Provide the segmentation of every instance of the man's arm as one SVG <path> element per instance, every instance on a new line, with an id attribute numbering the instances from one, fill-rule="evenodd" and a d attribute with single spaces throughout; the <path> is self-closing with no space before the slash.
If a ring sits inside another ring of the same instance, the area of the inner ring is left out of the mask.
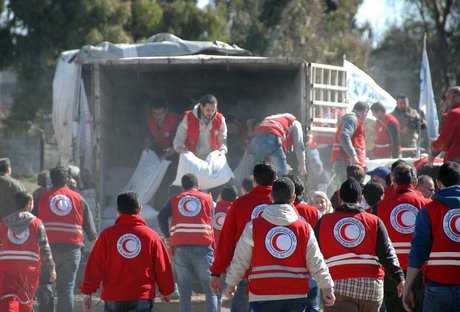
<path id="1" fill-rule="evenodd" d="M 177 130 L 173 143 L 174 149 L 179 153 L 186 152 L 187 150 L 185 143 L 187 136 L 187 116 L 184 116 L 177 129 Z"/>
<path id="2" fill-rule="evenodd" d="M 404 281 L 404 274 L 402 269 L 399 264 L 399 261 L 397 257 L 396 252 L 389 238 L 387 230 L 383 222 L 378 218 L 378 225 L 376 247 L 376 254 L 379 259 L 379 261 L 385 269 L 385 271 L 389 276 L 393 280 L 397 283 L 400 283 Z"/>
<path id="3" fill-rule="evenodd" d="M 51 250 L 49 244 L 44 226 L 40 223 L 37 233 L 37 240 L 39 244 L 40 248 L 40 259 L 42 263 L 42 270 L 45 269 L 48 275 L 49 282 L 54 282 L 55 278 L 56 280 L 55 264 L 52 257 Z"/>
<path id="4" fill-rule="evenodd" d="M 290 129 L 291 135 L 293 140 L 294 150 L 298 164 L 299 164 L 299 170 L 298 170 L 300 175 L 303 175 L 307 174 L 305 166 L 305 147 L 303 139 L 303 133 L 301 124 L 299 121 L 295 120 L 292 124 Z"/>
<path id="5" fill-rule="evenodd" d="M 322 290 L 329 289 L 334 287 L 334 283 L 330 274 L 327 266 L 323 256 L 320 250 L 315 234 L 309 224 L 309 239 L 307 245 L 306 254 L 307 266 L 308 270 L 313 276 Z"/>
<path id="6" fill-rule="evenodd" d="M 355 132 L 359 125 L 358 121 L 358 117 L 354 114 L 348 114 L 343 117 L 343 122 L 341 131 L 339 137 L 342 147 L 346 154 L 352 159 L 357 157 L 357 154 L 354 148 L 352 143 L 351 138 Z"/>
<path id="7" fill-rule="evenodd" d="M 440 151 L 446 151 L 451 144 L 452 140 L 452 135 L 453 135 L 459 132 L 456 130 L 458 123 L 455 119 L 457 116 L 451 113 L 447 113 L 445 117 L 443 125 L 441 129 L 438 137 L 432 144 L 431 148 L 433 152 Z"/>
<path id="8" fill-rule="evenodd" d="M 222 115 L 222 124 L 217 137 L 218 149 L 223 151 L 226 153 L 228 152 L 227 143 L 227 127 L 226 122 L 224 117 Z"/>
<path id="9" fill-rule="evenodd" d="M 90 242 L 94 241 L 97 237 L 97 233 L 94 222 L 92 214 L 88 204 L 87 203 L 84 199 L 85 198 L 81 197 L 81 201 L 83 206 L 83 229 L 87 237 Z"/>
<path id="10" fill-rule="evenodd" d="M 174 291 L 174 281 L 171 264 L 171 261 L 165 246 L 159 237 L 155 234 L 154 247 L 154 252 L 153 250 L 154 258 L 154 270 L 155 280 L 158 286 L 158 290 L 162 296 L 163 301 L 169 302 L 169 297 Z"/>
<path id="11" fill-rule="evenodd" d="M 390 122 L 387 127 L 388 132 L 390 136 L 391 142 L 392 157 L 394 158 L 398 158 L 400 154 L 400 134 L 398 130 L 398 128 L 396 124 L 392 122 Z"/>
<path id="12" fill-rule="evenodd" d="M 158 221 L 161 231 L 166 239 L 170 237 L 169 224 L 169 220 L 172 216 L 172 208 L 171 201 L 169 200 L 158 214 Z"/>

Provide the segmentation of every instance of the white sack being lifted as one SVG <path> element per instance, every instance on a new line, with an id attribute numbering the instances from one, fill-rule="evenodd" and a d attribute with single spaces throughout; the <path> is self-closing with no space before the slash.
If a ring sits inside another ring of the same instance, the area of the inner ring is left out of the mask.
<path id="1" fill-rule="evenodd" d="M 123 188 L 122 192 L 134 191 L 138 194 L 141 205 L 146 205 L 155 194 L 163 179 L 167 169 L 171 162 L 166 160 L 160 160 L 156 153 L 150 150 L 144 150 L 141 155 L 141 157 L 136 168 L 127 185 Z"/>
<path id="2" fill-rule="evenodd" d="M 182 176 L 188 173 L 192 173 L 196 175 L 199 183 L 200 189 L 210 189 L 224 184 L 234 177 L 233 173 L 227 162 L 225 155 L 216 150 L 210 153 L 205 161 L 197 157 L 191 152 L 181 153 L 180 156 L 176 177 L 172 185 L 181 186 L 181 180 Z"/>

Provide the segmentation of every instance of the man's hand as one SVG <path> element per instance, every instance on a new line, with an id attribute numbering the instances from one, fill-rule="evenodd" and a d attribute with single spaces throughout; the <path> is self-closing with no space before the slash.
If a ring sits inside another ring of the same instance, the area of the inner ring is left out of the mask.
<path id="1" fill-rule="evenodd" d="M 220 149 L 219 152 L 221 156 L 225 156 L 227 152 L 226 151 L 225 149 Z"/>
<path id="2" fill-rule="evenodd" d="M 403 300 L 402 298 L 404 308 L 409 312 L 412 312 L 415 307 L 415 303 L 414 296 L 412 289 L 406 285 L 405 286 L 403 292 Z"/>
<path id="3" fill-rule="evenodd" d="M 54 270 L 50 272 L 49 283 L 54 283 L 56 280 L 56 276 L 57 278 L 55 270 Z"/>
<path id="4" fill-rule="evenodd" d="M 167 303 L 171 302 L 170 301 L 170 295 L 160 295 L 160 297 L 162 301 L 162 302 Z"/>
<path id="5" fill-rule="evenodd" d="M 91 311 L 92 298 L 90 297 L 85 297 L 83 300 L 83 310 L 84 312 L 88 312 Z"/>
<path id="6" fill-rule="evenodd" d="M 403 294 L 404 289 L 404 285 L 405 283 L 406 282 L 402 281 L 397 285 L 397 288 L 398 298 L 401 298 Z"/>
<path id="7" fill-rule="evenodd" d="M 330 289 L 326 289 L 322 290 L 322 292 L 324 303 L 325 306 L 330 307 L 334 305 L 336 297 L 335 297 L 334 293 L 333 288 L 328 288 Z"/>
<path id="8" fill-rule="evenodd" d="M 230 287 L 228 285 L 224 293 L 224 296 L 229 299 L 233 299 L 236 291 L 236 287 Z"/>
<path id="9" fill-rule="evenodd" d="M 222 284 L 220 278 L 220 277 L 215 276 L 211 276 L 209 283 L 209 286 L 212 292 L 217 295 L 220 295 L 222 291 Z"/>

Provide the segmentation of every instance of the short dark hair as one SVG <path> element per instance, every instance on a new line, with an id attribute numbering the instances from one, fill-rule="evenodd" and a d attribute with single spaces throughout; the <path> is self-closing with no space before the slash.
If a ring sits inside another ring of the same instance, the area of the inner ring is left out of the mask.
<path id="1" fill-rule="evenodd" d="M 30 193 L 26 192 L 18 192 L 16 195 L 15 199 L 16 201 L 16 209 L 19 210 L 23 210 L 29 203 L 33 201 L 33 197 Z"/>
<path id="2" fill-rule="evenodd" d="M 347 178 L 353 177 L 354 178 L 361 184 L 364 182 L 365 176 L 366 175 L 363 168 L 358 164 L 352 164 L 348 166 L 347 166 L 346 170 L 347 174 Z"/>
<path id="3" fill-rule="evenodd" d="M 290 179 L 293 183 L 295 188 L 295 193 L 296 197 L 295 201 L 298 202 L 302 200 L 303 198 L 305 188 L 303 183 L 300 177 L 295 175 L 287 175 L 286 177 Z"/>
<path id="4" fill-rule="evenodd" d="M 198 103 L 204 106 L 207 104 L 218 105 L 218 102 L 215 96 L 210 94 L 207 94 L 203 96 L 199 99 Z"/>
<path id="5" fill-rule="evenodd" d="M 363 191 L 363 195 L 367 203 L 372 206 L 376 204 L 377 204 L 377 202 L 381 200 L 382 196 L 384 193 L 384 189 L 382 185 L 376 182 L 370 181 L 364 186 Z"/>
<path id="6" fill-rule="evenodd" d="M 366 110 L 369 110 L 369 104 L 367 102 L 361 101 L 357 101 L 359 102 L 356 102 L 353 108 L 353 110 L 358 112 L 362 112 Z"/>
<path id="7" fill-rule="evenodd" d="M 289 204 L 291 201 L 292 196 L 295 194 L 295 188 L 294 184 L 290 179 L 286 177 L 282 177 L 274 181 L 271 193 L 273 199 L 273 203 L 278 204 Z"/>
<path id="8" fill-rule="evenodd" d="M 443 164 L 439 169 L 438 175 L 438 179 L 445 187 L 449 187 L 455 185 L 460 185 L 460 165 L 457 163 L 452 161 L 448 161 Z"/>
<path id="9" fill-rule="evenodd" d="M 123 193 L 120 193 L 117 198 L 117 207 L 118 211 L 122 214 L 137 214 L 139 211 L 141 206 L 138 197 L 137 193 L 133 192 L 127 192 Z"/>
<path id="10" fill-rule="evenodd" d="M 188 174 L 183 175 L 181 179 L 181 185 L 184 190 L 195 188 L 199 187 L 198 186 L 198 180 L 195 174 L 191 173 L 186 173 Z"/>
<path id="11" fill-rule="evenodd" d="M 415 183 L 417 179 L 417 176 L 415 168 L 408 164 L 401 164 L 395 168 L 394 171 L 394 180 L 395 184 L 400 185 L 410 185 Z"/>
<path id="12" fill-rule="evenodd" d="M 246 192 L 250 192 L 253 188 L 254 187 L 253 182 L 253 176 L 251 175 L 246 175 L 242 181 L 242 187 Z"/>
<path id="13" fill-rule="evenodd" d="M 376 112 L 380 112 L 378 111 L 385 113 L 386 113 L 386 110 L 384 105 L 380 102 L 376 102 L 370 107 L 371 111 Z"/>
<path id="14" fill-rule="evenodd" d="M 429 182 L 433 182 L 433 178 L 431 176 L 427 175 L 421 175 L 419 176 L 418 177 L 418 185 L 423 185 Z"/>
<path id="15" fill-rule="evenodd" d="M 235 186 L 233 185 L 227 185 L 223 187 L 221 193 L 221 198 L 224 200 L 230 201 L 234 201 L 236 199 L 237 195 L 237 190 Z"/>
<path id="16" fill-rule="evenodd" d="M 405 94 L 398 94 L 396 98 L 396 100 L 403 99 L 408 99 L 408 96 Z"/>
<path id="17" fill-rule="evenodd" d="M 400 159 L 396 160 L 396 161 L 392 163 L 391 168 L 391 172 L 394 173 L 395 168 L 400 165 L 403 164 L 407 164 L 407 162 L 406 161 L 402 159 Z"/>
<path id="18" fill-rule="evenodd" d="M 157 109 L 166 109 L 166 101 L 161 97 L 154 97 L 150 99 L 149 104 L 150 110 Z"/>
<path id="19" fill-rule="evenodd" d="M 256 183 L 260 186 L 268 186 L 272 185 L 276 178 L 276 170 L 274 166 L 271 162 L 267 161 L 262 161 L 255 165 L 253 172 L 254 179 Z"/>
<path id="20" fill-rule="evenodd" d="M 64 186 L 68 183 L 70 175 L 69 170 L 69 168 L 62 166 L 57 166 L 51 169 L 50 170 L 50 176 L 53 186 L 58 187 Z"/>

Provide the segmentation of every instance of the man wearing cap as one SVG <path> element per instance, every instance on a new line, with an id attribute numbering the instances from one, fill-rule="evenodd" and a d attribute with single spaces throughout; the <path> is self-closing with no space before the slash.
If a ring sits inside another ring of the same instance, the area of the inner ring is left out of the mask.
<path id="1" fill-rule="evenodd" d="M 371 106 L 371 110 L 374 117 L 376 117 L 375 131 L 376 137 L 374 144 L 373 154 L 374 158 L 397 158 L 401 155 L 400 147 L 401 149 L 400 136 L 400 128 L 399 121 L 391 114 L 386 114 L 385 106 L 380 102 L 376 102 Z"/>
<path id="2" fill-rule="evenodd" d="M 16 194 L 25 190 L 22 184 L 11 176 L 12 170 L 10 159 L 5 157 L 6 158 L 0 158 L 0 219 L 10 214 L 15 211 L 16 203 Z"/>
<path id="3" fill-rule="evenodd" d="M 379 184 L 384 188 L 385 188 L 389 185 L 388 182 L 389 176 L 391 171 L 389 168 L 385 167 L 381 166 L 383 167 L 378 167 L 374 169 L 367 172 L 366 174 L 370 176 L 372 181 L 373 181 Z"/>
<path id="4" fill-rule="evenodd" d="M 398 286 L 398 292 L 401 297 L 404 284 L 404 274 L 399 265 L 398 260 L 384 224 L 377 216 L 364 212 L 363 208 L 358 204 L 361 200 L 362 194 L 360 184 L 353 178 L 349 178 L 342 185 L 340 189 L 340 195 L 344 204 L 333 213 L 324 215 L 318 222 L 315 228 L 315 233 L 334 282 L 336 299 L 334 306 L 324 308 L 324 312 L 335 311 L 378 311 L 383 299 L 383 279 L 386 272 Z"/>
<path id="5" fill-rule="evenodd" d="M 410 164 L 401 164 L 394 169 L 394 183 L 396 186 L 395 192 L 392 196 L 386 197 L 377 204 L 377 215 L 385 225 L 388 231 L 389 236 L 394 246 L 402 269 L 406 272 L 408 265 L 408 256 L 414 231 L 416 217 L 419 213 L 419 209 L 424 206 L 430 201 L 417 193 L 414 188 L 417 183 L 416 171 Z M 388 311 L 401 311 L 404 309 L 401 298 L 398 298 L 398 294 L 397 285 L 391 280 L 385 277 L 385 303 Z M 418 309 L 420 312 L 423 299 L 422 273 L 421 272 L 414 287 Z"/>
<path id="6" fill-rule="evenodd" d="M 332 196 L 333 192 L 337 190 L 343 181 L 347 180 L 346 171 L 347 166 L 351 164 L 359 164 L 361 167 L 366 168 L 366 144 L 363 121 L 367 115 L 369 110 L 369 106 L 367 102 L 357 102 L 354 106 L 352 112 L 345 115 L 341 120 L 338 126 L 334 140 L 331 156 L 331 161 L 333 164 L 333 175 L 328 185 L 327 192 L 328 196 Z"/>
<path id="7" fill-rule="evenodd" d="M 196 156 L 201 159 L 205 159 L 213 150 L 218 150 L 222 153 L 227 153 L 227 127 L 224 116 L 218 112 L 218 102 L 215 96 L 209 94 L 202 97 L 192 110 L 185 112 L 185 116 L 180 123 L 175 137 L 173 142 L 174 148 L 178 153 L 184 153 L 188 151 L 192 152 Z"/>

